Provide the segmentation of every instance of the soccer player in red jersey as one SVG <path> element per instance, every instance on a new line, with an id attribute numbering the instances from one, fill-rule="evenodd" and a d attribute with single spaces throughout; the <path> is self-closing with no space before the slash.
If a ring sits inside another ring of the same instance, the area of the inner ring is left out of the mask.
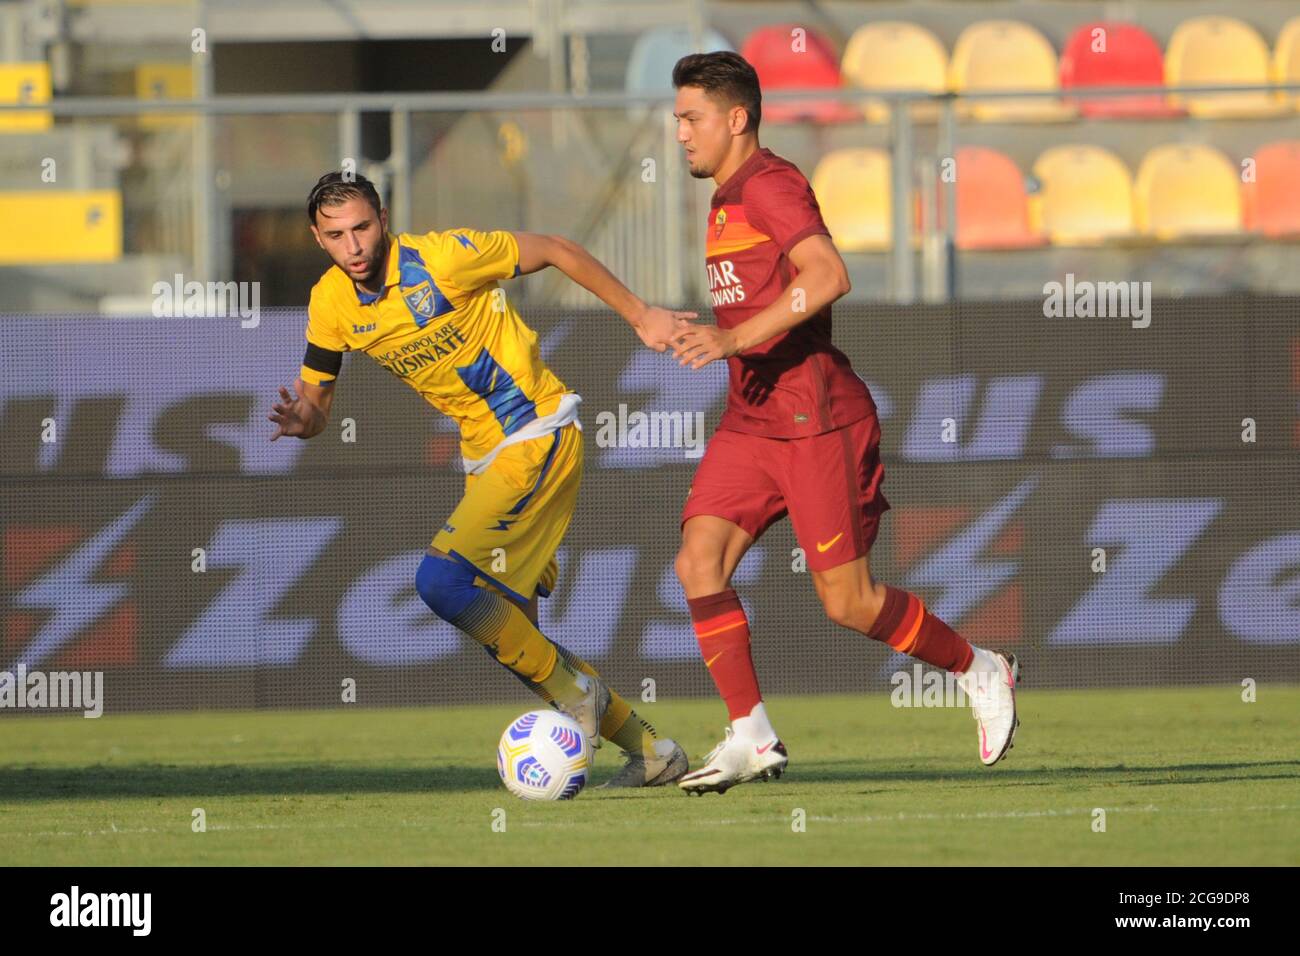
<path id="1" fill-rule="evenodd" d="M 765 711 L 751 657 L 749 622 L 730 580 L 743 555 L 771 524 L 788 514 L 828 618 L 932 665 L 953 671 L 974 705 L 982 762 L 991 766 L 1008 752 L 1017 726 L 1014 692 L 1019 667 L 1013 655 L 976 648 L 927 610 L 919 597 L 873 579 L 868 556 L 887 502 L 881 490 L 880 430 L 873 398 L 844 355 L 831 342 L 831 304 L 851 290 L 846 269 L 823 221 L 815 195 L 797 167 L 758 145 L 761 99 L 758 77 L 750 64 L 732 51 L 684 56 L 673 69 L 678 135 L 694 178 L 712 178 L 717 185 L 707 222 L 707 274 L 717 325 L 684 325 L 675 338 L 674 355 L 693 370 L 722 359 L 729 364 L 727 408 L 698 468 L 682 515 L 682 541 L 675 568 L 686 595 L 702 656 L 729 710 L 731 725 L 704 765 L 678 782 L 688 793 L 719 792 L 749 780 L 781 776 L 789 758 Z"/>

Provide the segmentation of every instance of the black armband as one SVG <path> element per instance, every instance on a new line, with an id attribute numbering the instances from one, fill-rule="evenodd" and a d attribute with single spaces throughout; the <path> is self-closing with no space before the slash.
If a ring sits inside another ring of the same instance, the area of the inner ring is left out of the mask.
<path id="1" fill-rule="evenodd" d="M 302 364 L 308 368 L 328 376 L 337 377 L 341 369 L 343 356 L 342 352 L 323 348 L 309 341 Z"/>

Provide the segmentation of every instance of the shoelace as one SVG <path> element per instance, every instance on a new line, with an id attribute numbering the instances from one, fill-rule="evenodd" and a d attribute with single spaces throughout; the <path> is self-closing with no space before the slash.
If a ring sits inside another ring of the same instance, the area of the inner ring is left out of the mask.
<path id="1" fill-rule="evenodd" d="M 622 755 L 625 759 L 625 763 L 613 779 L 620 780 L 638 774 L 644 775 L 645 765 L 645 759 L 643 754 L 635 754 L 629 751 L 621 751 Z"/>
<path id="2" fill-rule="evenodd" d="M 994 718 L 1002 716 L 1008 711 L 1007 702 L 1000 692 L 1004 677 L 1000 669 L 994 674 L 980 675 L 976 679 L 975 686 L 965 689 L 972 706 L 972 717 L 978 721 L 983 718 Z M 982 686 L 985 692 L 979 691 Z"/>
<path id="3" fill-rule="evenodd" d="M 705 763 L 708 764 L 726 748 L 731 741 L 734 735 L 733 731 L 731 727 L 725 728 L 725 735 L 724 740 L 715 747 L 705 758 Z"/>
<path id="4" fill-rule="evenodd" d="M 645 774 L 645 759 L 643 755 L 624 750 L 620 752 L 626 760 L 624 765 L 603 787 L 615 785 L 626 779 L 635 779 L 644 780 Z"/>
<path id="5" fill-rule="evenodd" d="M 998 693 L 992 692 L 985 695 L 971 695 L 972 707 L 972 716 L 977 720 L 999 718 L 1008 714 L 1010 709 L 1007 699 Z"/>

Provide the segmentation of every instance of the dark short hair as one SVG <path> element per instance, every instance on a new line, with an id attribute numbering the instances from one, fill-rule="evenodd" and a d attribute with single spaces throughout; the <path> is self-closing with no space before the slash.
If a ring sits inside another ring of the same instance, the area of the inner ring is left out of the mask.
<path id="1" fill-rule="evenodd" d="M 310 222 L 315 226 L 317 210 L 324 205 L 339 205 L 351 199 L 362 198 L 370 202 L 378 217 L 382 208 L 382 201 L 373 183 L 361 174 L 348 174 L 346 178 L 343 172 L 332 171 L 320 177 L 309 195 L 307 207 L 307 211 Z"/>
<path id="2" fill-rule="evenodd" d="M 708 94 L 722 101 L 728 108 L 739 105 L 746 110 L 748 119 L 744 132 L 757 132 L 761 119 L 761 92 L 758 76 L 751 64 L 737 53 L 730 51 L 719 51 L 706 53 L 690 54 L 678 60 L 673 70 L 672 79 L 675 90 L 687 86 L 699 87 Z"/>

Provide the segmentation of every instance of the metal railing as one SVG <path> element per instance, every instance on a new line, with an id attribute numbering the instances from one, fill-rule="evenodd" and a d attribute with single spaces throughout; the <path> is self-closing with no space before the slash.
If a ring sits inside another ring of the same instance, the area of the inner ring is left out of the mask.
<path id="1" fill-rule="evenodd" d="M 382 167 L 390 185 L 392 225 L 398 230 L 411 228 L 412 189 L 411 116 L 415 112 L 453 113 L 529 111 L 577 111 L 657 107 L 671 111 L 671 94 L 610 92 L 572 93 L 536 92 L 331 93 L 327 94 L 201 95 L 189 100 L 143 100 L 127 97 L 66 97 L 39 104 L 0 104 L 0 114 L 38 112 L 62 118 L 134 117 L 144 114 L 192 114 L 200 120 L 194 124 L 194 270 L 201 280 L 229 275 L 229 263 L 222 261 L 221 225 L 213 211 L 219 208 L 212 159 L 211 118 L 224 115 L 335 114 L 341 155 L 361 161 L 361 114 L 382 113 L 390 116 L 391 154 L 385 159 L 372 161 Z M 1063 90 L 1010 90 L 969 94 L 871 90 L 855 88 L 784 90 L 764 94 L 765 102 L 885 103 L 891 112 L 892 198 L 891 298 L 901 304 L 917 300 L 916 261 L 911 245 L 915 158 L 913 104 L 930 103 L 938 105 L 937 148 L 939 156 L 952 156 L 956 148 L 957 110 L 964 104 L 1016 100 L 1077 101 L 1154 97 L 1184 97 L 1268 94 L 1281 103 L 1300 96 L 1300 83 L 1250 85 L 1092 87 Z M 687 179 L 676 172 L 665 176 L 665 206 L 652 222 L 661 227 L 662 260 L 673 273 L 670 289 L 684 288 L 684 267 L 679 233 Z M 945 300 L 955 296 L 955 193 L 951 181 L 941 180 L 942 193 L 934 199 L 941 210 L 941 238 L 926 265 L 927 274 L 940 276 Z M 676 156 L 675 125 L 666 118 L 660 155 L 667 160 Z M 209 77 L 200 90 L 211 89 Z"/>

